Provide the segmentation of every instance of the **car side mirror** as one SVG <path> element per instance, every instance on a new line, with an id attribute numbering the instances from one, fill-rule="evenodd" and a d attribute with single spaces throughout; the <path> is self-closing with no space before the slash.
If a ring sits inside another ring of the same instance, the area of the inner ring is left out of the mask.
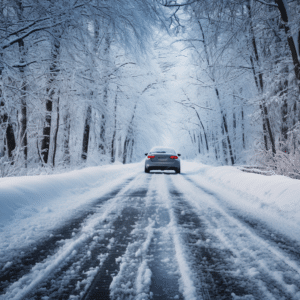
<path id="1" fill-rule="evenodd" d="M 178 154 L 178 156 L 181 156 L 181 154 Z"/>
<path id="2" fill-rule="evenodd" d="M 145 156 L 149 155 L 147 154 L 149 153 L 145 153 Z"/>

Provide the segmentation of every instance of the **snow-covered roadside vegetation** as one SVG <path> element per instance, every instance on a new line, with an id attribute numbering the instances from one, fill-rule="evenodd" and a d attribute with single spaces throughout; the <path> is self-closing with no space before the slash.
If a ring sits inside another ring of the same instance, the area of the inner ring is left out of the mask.
<path id="1" fill-rule="evenodd" d="M 82 165 L 97 165 L 117 161 L 125 163 L 132 160 L 135 143 L 149 145 L 149 140 L 142 138 L 143 130 L 148 127 L 147 134 L 154 140 L 156 127 L 148 123 L 146 114 L 143 120 L 144 126 L 138 130 L 136 122 L 147 109 L 150 115 L 157 105 L 145 109 L 145 103 L 153 85 L 159 84 L 158 77 L 151 73 L 148 64 L 141 54 L 149 47 L 151 34 L 160 22 L 159 6 L 151 1 L 119 1 L 115 2 L 99 1 L 86 2 L 70 1 L 6 1 L 1 4 L 0 22 L 2 30 L 0 36 L 1 57 L 0 78 L 1 89 L 0 112 L 0 176 L 25 175 L 34 173 L 33 169 L 39 169 L 36 173 L 56 167 L 61 170 Z"/>
<path id="2" fill-rule="evenodd" d="M 299 15 L 300 3 L 281 1 L 283 0 L 267 1 L 246 0 L 242 1 L 219 1 L 196 1 L 184 7 L 183 20 L 178 25 L 179 30 L 184 27 L 183 39 L 187 46 L 185 53 L 189 53 L 193 66 L 190 83 L 198 87 L 195 95 L 185 88 L 183 99 L 180 103 L 188 113 L 190 122 L 186 127 L 190 141 L 194 146 L 194 152 L 223 164 L 236 164 L 248 162 L 255 162 L 279 174 L 299 178 L 299 92 L 300 72 Z M 178 8 L 175 3 L 173 9 Z M 184 119 L 188 119 L 185 114 Z"/>

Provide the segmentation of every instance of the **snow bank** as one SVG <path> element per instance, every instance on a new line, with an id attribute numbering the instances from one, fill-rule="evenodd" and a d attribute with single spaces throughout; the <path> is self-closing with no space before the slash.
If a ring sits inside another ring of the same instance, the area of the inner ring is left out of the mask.
<path id="1" fill-rule="evenodd" d="M 279 175 L 269 176 L 243 172 L 235 167 L 228 166 L 216 167 L 209 166 L 193 162 L 183 162 L 183 172 L 198 184 L 202 188 L 228 204 L 233 208 L 236 208 L 245 214 L 249 214 L 258 218 L 293 238 L 299 240 L 300 224 L 300 181 Z"/>
<path id="2" fill-rule="evenodd" d="M 46 175 L 26 177 L 18 177 L 0 178 L 0 226 L 5 225 L 16 213 L 20 213 L 26 209 L 29 214 L 29 206 L 33 212 L 42 207 L 46 213 L 49 209 L 49 203 L 55 199 L 66 197 L 72 197 L 72 195 L 85 193 L 89 189 L 102 185 L 113 178 L 115 178 L 117 173 L 124 180 L 123 176 L 128 177 L 128 173 L 136 173 L 136 165 L 113 165 L 109 166 L 93 167 L 57 175 Z"/>
<path id="3" fill-rule="evenodd" d="M 59 222 L 64 220 L 70 216 L 83 206 L 111 191 L 131 177 L 144 170 L 140 164 L 130 164 L 126 165 L 111 165 L 96 167 L 92 167 L 84 169 L 56 175 L 45 175 L 25 177 L 0 178 L 0 240 L 7 241 L 12 239 L 7 236 L 6 232 L 10 232 L 11 236 L 15 231 L 22 232 L 31 232 L 36 230 L 41 233 L 56 226 Z"/>

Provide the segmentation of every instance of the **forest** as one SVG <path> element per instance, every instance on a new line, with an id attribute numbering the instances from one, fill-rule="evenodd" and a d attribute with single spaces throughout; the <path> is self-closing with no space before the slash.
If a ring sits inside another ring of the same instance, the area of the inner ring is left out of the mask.
<path id="1" fill-rule="evenodd" d="M 149 148 L 159 144 L 173 147 L 183 154 L 183 159 L 196 159 L 208 164 L 256 166 L 297 179 L 300 175 L 300 0 L 292 0 L 115 0 L 2 0 L 0 6 L 0 177 L 48 173 L 84 167 L 118 162 L 123 164 L 142 160 Z"/>

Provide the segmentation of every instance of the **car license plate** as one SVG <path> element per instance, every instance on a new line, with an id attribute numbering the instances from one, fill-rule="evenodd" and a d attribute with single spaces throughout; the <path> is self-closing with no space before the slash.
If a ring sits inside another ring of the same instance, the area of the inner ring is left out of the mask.
<path id="1" fill-rule="evenodd" d="M 165 157 L 158 157 L 158 160 L 161 161 L 167 161 L 167 158 Z"/>

